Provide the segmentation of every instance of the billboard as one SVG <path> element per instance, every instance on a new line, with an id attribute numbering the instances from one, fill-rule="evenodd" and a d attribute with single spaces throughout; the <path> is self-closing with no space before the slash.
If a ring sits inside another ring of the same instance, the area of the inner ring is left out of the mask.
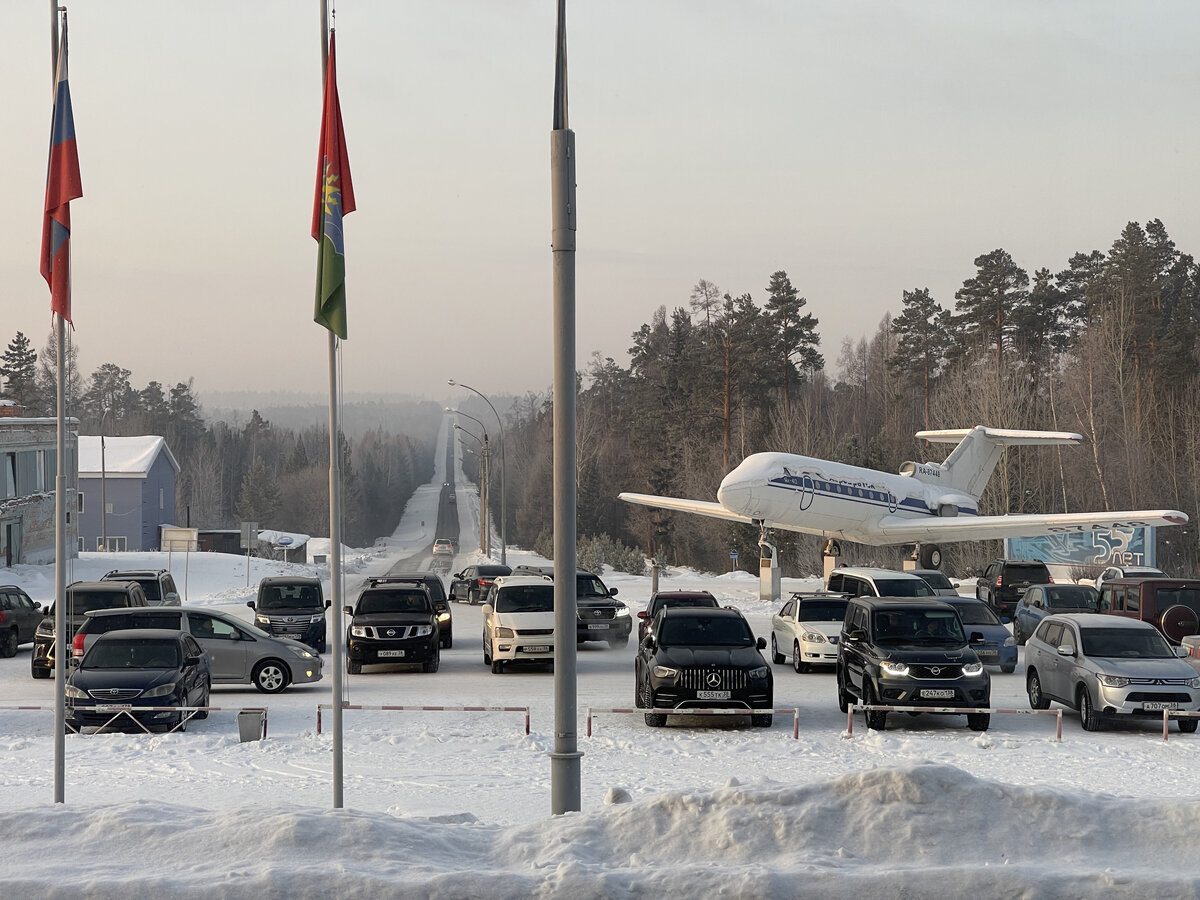
<path id="1" fill-rule="evenodd" d="M 1104 567 L 1110 565 L 1155 566 L 1155 527 L 1140 527 L 1125 529 L 1104 529 L 1081 533 L 1070 533 L 1005 539 L 1005 557 L 1019 559 L 1039 559 L 1049 564 Z"/>

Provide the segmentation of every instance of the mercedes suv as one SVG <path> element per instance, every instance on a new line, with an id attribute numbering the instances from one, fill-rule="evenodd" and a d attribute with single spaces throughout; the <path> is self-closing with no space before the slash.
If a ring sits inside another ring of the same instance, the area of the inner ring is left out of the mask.
<path id="1" fill-rule="evenodd" d="M 839 707 L 844 714 L 852 704 L 989 709 L 991 678 L 971 646 L 984 644 L 984 636 L 976 631 L 966 637 L 959 616 L 950 604 L 931 598 L 881 598 L 859 597 L 849 600 L 839 644 L 836 672 Z M 867 726 L 878 731 L 885 728 L 888 710 L 865 710 Z M 968 725 L 973 731 L 986 731 L 991 721 L 988 711 L 967 714 Z"/>

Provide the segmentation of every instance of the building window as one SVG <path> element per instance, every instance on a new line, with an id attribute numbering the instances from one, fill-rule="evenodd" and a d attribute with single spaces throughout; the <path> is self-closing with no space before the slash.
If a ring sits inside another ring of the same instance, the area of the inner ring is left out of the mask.
<path id="1" fill-rule="evenodd" d="M 165 492 L 163 488 L 160 488 L 158 494 L 158 506 L 159 510 L 165 509 Z"/>
<path id="2" fill-rule="evenodd" d="M 77 492 L 77 510 L 80 515 L 85 514 L 85 496 L 84 492 Z"/>
<path id="3" fill-rule="evenodd" d="M 78 547 L 78 552 L 85 552 L 85 541 L 84 537 L 77 537 Z"/>
<path id="4" fill-rule="evenodd" d="M 109 536 L 107 539 L 107 548 L 104 544 L 104 538 L 97 536 L 96 543 L 97 551 L 118 552 L 126 552 L 127 540 L 125 536 Z"/>

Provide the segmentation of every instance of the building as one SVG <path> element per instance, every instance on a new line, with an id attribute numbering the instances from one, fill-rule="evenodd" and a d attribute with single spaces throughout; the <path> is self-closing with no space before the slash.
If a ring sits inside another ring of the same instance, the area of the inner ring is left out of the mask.
<path id="1" fill-rule="evenodd" d="M 57 420 L 53 418 L 27 418 L 10 414 L 21 410 L 9 401 L 3 401 L 3 411 L 0 415 L 0 557 L 0 565 L 9 566 L 20 563 L 37 565 L 53 563 L 55 559 L 55 484 L 57 473 Z M 66 423 L 69 431 L 66 449 L 65 474 L 67 491 L 65 524 L 68 555 L 74 555 L 78 522 L 77 510 L 74 442 L 77 419 L 68 419 Z"/>
<path id="2" fill-rule="evenodd" d="M 104 437 L 95 436 L 79 436 L 79 452 L 79 548 L 87 550 L 103 550 L 106 537 L 109 551 L 147 551 L 160 549 L 160 526 L 174 524 L 176 513 L 176 481 L 180 468 L 162 436 Z M 108 515 L 101 515 L 106 506 Z"/>

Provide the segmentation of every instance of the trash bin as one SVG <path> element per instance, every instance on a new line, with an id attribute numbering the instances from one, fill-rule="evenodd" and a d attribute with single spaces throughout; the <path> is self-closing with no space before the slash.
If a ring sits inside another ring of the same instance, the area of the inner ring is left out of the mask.
<path id="1" fill-rule="evenodd" d="M 265 717 L 265 712 L 260 710 L 240 710 L 237 715 L 237 720 L 240 742 L 256 741 L 261 739 L 263 731 L 263 725 Z"/>

